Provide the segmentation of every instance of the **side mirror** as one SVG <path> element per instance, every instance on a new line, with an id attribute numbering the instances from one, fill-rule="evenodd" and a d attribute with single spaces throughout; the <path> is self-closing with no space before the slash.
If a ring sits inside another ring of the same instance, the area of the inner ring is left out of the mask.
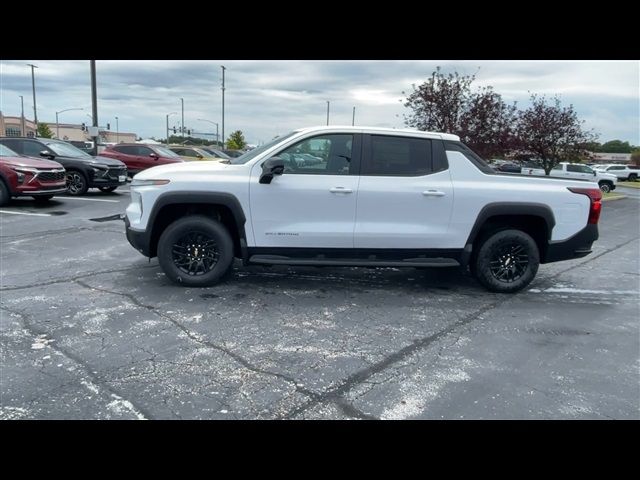
<path id="1" fill-rule="evenodd" d="M 597 172 L 595 171 L 593 171 L 593 175 L 596 176 L 597 174 Z"/>
<path id="2" fill-rule="evenodd" d="M 158 155 L 155 153 L 150 153 L 149 156 L 150 157 L 156 160 L 158 159 Z"/>
<path id="3" fill-rule="evenodd" d="M 202 159 L 203 157 L 202 155 L 197 153 L 196 156 L 197 158 Z"/>
<path id="4" fill-rule="evenodd" d="M 284 171 L 284 162 L 282 158 L 278 157 L 271 157 L 265 161 L 262 165 L 262 174 L 260 175 L 259 182 L 261 184 L 270 184 L 275 174 L 276 175 L 282 175 Z"/>
<path id="5" fill-rule="evenodd" d="M 55 158 L 55 154 L 47 150 L 44 150 L 40 151 L 40 156 L 45 157 L 52 159 Z"/>

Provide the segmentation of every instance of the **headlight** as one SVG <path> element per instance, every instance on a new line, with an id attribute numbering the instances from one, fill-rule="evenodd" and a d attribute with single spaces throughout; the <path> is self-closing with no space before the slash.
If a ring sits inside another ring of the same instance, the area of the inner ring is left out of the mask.
<path id="1" fill-rule="evenodd" d="M 169 183 L 171 181 L 162 179 L 146 180 L 138 179 L 134 178 L 131 183 L 131 187 L 145 186 L 158 185 L 164 185 Z"/>

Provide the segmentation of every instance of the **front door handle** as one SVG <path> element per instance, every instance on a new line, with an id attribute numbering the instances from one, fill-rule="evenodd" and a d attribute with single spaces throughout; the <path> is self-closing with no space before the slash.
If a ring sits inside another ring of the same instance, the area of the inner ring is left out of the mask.
<path id="1" fill-rule="evenodd" d="M 353 190 L 351 189 L 346 188 L 342 187 L 333 187 L 328 190 L 332 193 L 353 193 Z"/>
<path id="2" fill-rule="evenodd" d="M 422 195 L 427 196 L 431 196 L 440 197 L 445 196 L 445 192 L 434 190 L 427 190 L 422 192 Z"/>

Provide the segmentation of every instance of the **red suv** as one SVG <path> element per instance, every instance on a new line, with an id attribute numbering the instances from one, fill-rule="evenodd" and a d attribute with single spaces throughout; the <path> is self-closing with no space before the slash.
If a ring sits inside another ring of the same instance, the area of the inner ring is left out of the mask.
<path id="1" fill-rule="evenodd" d="M 126 164 L 128 171 L 132 176 L 141 171 L 155 166 L 172 163 L 177 163 L 185 161 L 176 154 L 170 150 L 162 146 L 145 144 L 121 143 L 116 145 L 110 146 L 100 152 L 100 156 L 116 159 Z"/>
<path id="2" fill-rule="evenodd" d="M 32 196 L 38 201 L 47 201 L 57 194 L 61 194 L 67 191 L 66 185 L 65 170 L 59 163 L 52 161 L 20 156 L 15 152 L 0 143 L 0 206 L 7 204 L 11 197 L 24 196 Z"/>

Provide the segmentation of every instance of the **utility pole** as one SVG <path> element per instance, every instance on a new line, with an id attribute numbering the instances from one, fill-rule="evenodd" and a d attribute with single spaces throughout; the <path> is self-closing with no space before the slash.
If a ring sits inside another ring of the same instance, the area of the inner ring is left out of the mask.
<path id="1" fill-rule="evenodd" d="M 167 148 L 169 145 L 169 116 L 175 114 L 177 114 L 177 112 L 172 112 L 166 115 L 166 131 L 167 135 L 166 138 Z"/>
<path id="2" fill-rule="evenodd" d="M 37 128 L 38 121 L 37 117 L 36 98 L 35 84 L 35 80 L 34 69 L 39 67 L 35 65 L 31 64 L 26 64 L 31 67 L 32 79 L 33 101 L 34 117 L 34 121 L 36 125 L 36 130 Z"/>
<path id="3" fill-rule="evenodd" d="M 116 143 L 119 143 L 119 125 L 118 120 L 119 120 L 117 116 L 115 116 L 116 124 Z"/>
<path id="4" fill-rule="evenodd" d="M 355 112 L 356 108 L 354 105 L 353 109 L 352 120 L 352 126 L 354 126 L 355 122 Z"/>
<path id="5" fill-rule="evenodd" d="M 330 103 L 329 101 L 325 102 L 327 103 L 327 118 L 326 123 L 328 127 L 329 124 L 329 117 L 330 107 Z"/>
<path id="6" fill-rule="evenodd" d="M 225 72 L 226 68 L 225 66 L 221 66 L 222 70 L 222 88 L 221 86 L 222 94 L 222 147 L 224 150 L 225 146 Z"/>
<path id="7" fill-rule="evenodd" d="M 23 97 L 24 96 L 20 95 L 21 101 L 21 135 L 22 137 L 26 137 L 25 117 L 24 116 L 24 106 Z"/>
<path id="8" fill-rule="evenodd" d="M 184 124 L 184 100 L 185 99 L 181 98 L 181 113 L 182 111 L 181 120 L 181 127 L 182 137 L 184 140 L 184 133 L 185 129 Z"/>
<path id="9" fill-rule="evenodd" d="M 93 126 L 97 131 L 98 125 L 97 93 L 96 76 L 96 67 L 95 60 L 90 60 L 91 80 L 92 109 Z M 94 152 L 96 156 L 98 153 L 98 145 L 99 135 L 93 136 L 94 148 Z"/>

